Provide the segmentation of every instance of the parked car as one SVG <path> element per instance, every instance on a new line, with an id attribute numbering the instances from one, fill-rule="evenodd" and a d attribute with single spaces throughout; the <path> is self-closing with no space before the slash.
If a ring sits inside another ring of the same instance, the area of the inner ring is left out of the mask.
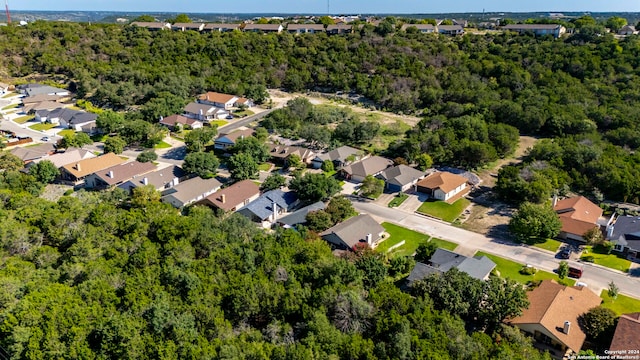
<path id="1" fill-rule="evenodd" d="M 558 254 L 558 257 L 562 259 L 569 259 L 571 254 L 570 250 L 566 249 L 562 249 Z"/>
<path id="2" fill-rule="evenodd" d="M 230 120 L 234 119 L 233 115 L 230 115 L 226 116 L 226 119 Z"/>
<path id="3" fill-rule="evenodd" d="M 569 272 L 568 276 L 573 278 L 580 279 L 583 273 L 583 269 L 581 268 L 573 267 L 569 267 Z"/>
<path id="4" fill-rule="evenodd" d="M 46 137 L 42 137 L 41 140 L 42 141 L 47 142 L 51 139 L 49 137 L 45 136 Z"/>

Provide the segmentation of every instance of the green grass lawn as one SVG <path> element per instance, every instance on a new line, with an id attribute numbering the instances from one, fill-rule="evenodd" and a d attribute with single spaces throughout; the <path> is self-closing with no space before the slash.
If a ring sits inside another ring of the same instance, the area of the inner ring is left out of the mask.
<path id="1" fill-rule="evenodd" d="M 95 142 L 104 142 L 109 136 L 106 134 L 98 134 L 91 137 L 91 139 Z"/>
<path id="2" fill-rule="evenodd" d="M 324 173 L 327 178 L 330 177 L 334 176 L 337 172 L 337 170 L 332 170 L 334 171 L 324 172 Z"/>
<path id="3" fill-rule="evenodd" d="M 248 110 L 243 110 L 245 111 L 238 111 L 233 113 L 234 116 L 239 117 L 244 117 L 256 114 L 252 111 Z"/>
<path id="4" fill-rule="evenodd" d="M 29 126 L 29 128 L 30 128 L 37 131 L 43 131 L 51 129 L 57 126 L 56 124 L 46 123 L 39 123 Z"/>
<path id="5" fill-rule="evenodd" d="M 560 283 L 573 286 L 575 284 L 575 280 L 567 278 L 560 280 L 556 274 L 541 270 L 539 270 L 533 275 L 523 275 L 519 273 L 524 265 L 504 258 L 478 251 L 476 255 L 482 255 L 487 257 L 496 263 L 496 269 L 502 278 L 510 278 L 521 283 L 525 284 L 530 281 L 552 279 Z"/>
<path id="6" fill-rule="evenodd" d="M 547 239 L 539 238 L 537 239 L 530 239 L 530 241 L 525 242 L 529 245 L 533 246 L 553 252 L 557 252 L 562 244 L 562 242 L 555 240 L 551 239 Z"/>
<path id="7" fill-rule="evenodd" d="M 611 309 L 619 315 L 626 313 L 640 312 L 640 300 L 627 296 L 619 294 L 615 300 L 609 297 L 607 288 L 601 292 L 600 296 L 603 300 L 602 306 Z"/>
<path id="8" fill-rule="evenodd" d="M 171 148 L 171 145 L 163 141 L 161 141 L 161 142 L 155 145 L 154 148 L 155 149 L 162 149 Z"/>
<path id="9" fill-rule="evenodd" d="M 7 106 L 6 106 L 1 109 L 2 110 L 7 110 L 11 109 L 16 108 L 20 105 L 18 104 L 12 104 Z"/>
<path id="10" fill-rule="evenodd" d="M 433 241 L 440 247 L 448 250 L 452 250 L 456 248 L 457 244 L 440 239 L 432 238 L 428 235 L 424 234 L 390 223 L 385 222 L 381 224 L 389 235 L 389 237 L 380 243 L 376 248 L 375 252 L 386 253 L 388 249 L 404 240 L 405 244 L 398 248 L 394 249 L 394 254 L 397 254 L 401 256 L 411 256 L 422 242 Z"/>
<path id="11" fill-rule="evenodd" d="M 631 262 L 625 258 L 619 257 L 614 254 L 608 254 L 600 248 L 596 246 L 595 250 L 590 246 L 586 246 L 581 258 L 587 256 L 593 256 L 595 265 L 596 264 L 614 269 L 625 272 L 628 272 Z"/>
<path id="12" fill-rule="evenodd" d="M 62 130 L 57 133 L 58 136 L 74 135 L 75 133 L 75 131 L 71 129 L 64 129 L 66 130 Z"/>
<path id="13" fill-rule="evenodd" d="M 394 208 L 392 207 L 397 207 L 403 203 L 408 197 L 408 195 L 404 193 L 401 192 L 396 196 L 388 203 L 388 207 Z"/>
<path id="14" fill-rule="evenodd" d="M 15 122 L 19 124 L 23 124 L 35 118 L 35 116 L 33 115 L 27 115 L 25 116 L 19 117 L 13 120 Z"/>
<path id="15" fill-rule="evenodd" d="M 228 124 L 228 121 L 224 120 L 213 120 L 215 121 L 210 121 L 210 125 L 212 126 L 216 125 L 215 126 L 219 128 L 220 127 L 224 126 L 224 125 Z"/>
<path id="16" fill-rule="evenodd" d="M 10 92 L 2 96 L 2 98 L 7 98 L 15 96 L 17 94 L 14 92 Z"/>
<path id="17" fill-rule="evenodd" d="M 433 216 L 448 222 L 453 222 L 462 212 L 465 208 L 469 206 L 470 201 L 464 198 L 462 198 L 453 203 L 454 204 L 449 204 L 443 201 L 429 201 L 425 202 L 419 207 L 418 212 Z"/>
<path id="18" fill-rule="evenodd" d="M 271 169 L 272 165 L 271 163 L 263 163 L 258 166 L 258 167 L 260 171 L 269 171 Z"/>

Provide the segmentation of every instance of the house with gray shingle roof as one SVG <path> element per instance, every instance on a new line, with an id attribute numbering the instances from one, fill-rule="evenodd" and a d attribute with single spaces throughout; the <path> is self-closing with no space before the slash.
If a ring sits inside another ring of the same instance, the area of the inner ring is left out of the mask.
<path id="1" fill-rule="evenodd" d="M 393 161 L 389 159 L 378 156 L 373 156 L 360 161 L 343 167 L 340 171 L 343 177 L 344 177 L 348 180 L 356 182 L 362 182 L 368 175 L 376 176 L 389 167 L 393 166 Z"/>
<path id="2" fill-rule="evenodd" d="M 188 175 L 182 168 L 175 166 L 170 166 L 132 179 L 118 186 L 118 187 L 127 191 L 131 191 L 136 188 L 148 185 L 153 186 L 156 190 L 161 191 L 168 189 L 178 184 L 182 181 L 185 180 Z"/>
<path id="3" fill-rule="evenodd" d="M 385 181 L 385 188 L 389 191 L 394 192 L 407 191 L 420 180 L 426 176 L 426 172 L 421 171 L 406 165 L 400 165 L 388 168 L 387 168 L 378 175 L 379 178 Z"/>
<path id="4" fill-rule="evenodd" d="M 286 228 L 295 226 L 301 224 L 303 225 L 306 224 L 306 216 L 311 212 L 326 209 L 326 204 L 321 201 L 317 202 L 297 210 L 283 217 L 277 219 L 277 223 L 281 226 Z"/>
<path id="5" fill-rule="evenodd" d="M 271 223 L 277 220 L 278 216 L 283 213 L 288 212 L 292 209 L 297 200 L 296 192 L 284 192 L 281 190 L 277 189 L 266 192 L 256 199 L 241 209 L 236 212 L 243 215 L 255 222 L 267 222 Z"/>
<path id="6" fill-rule="evenodd" d="M 421 280 L 433 274 L 443 273 L 448 271 L 453 268 L 457 268 L 458 270 L 467 274 L 473 278 L 481 280 L 487 280 L 491 272 L 497 265 L 485 256 L 473 257 L 469 257 L 441 248 L 437 248 L 427 264 L 418 262 L 407 279 L 410 286 L 413 282 Z"/>
<path id="7" fill-rule="evenodd" d="M 196 177 L 180 183 L 167 190 L 163 191 L 162 194 L 161 201 L 172 205 L 177 208 L 181 208 L 203 199 L 207 196 L 219 190 L 222 184 L 214 178 L 208 179 L 203 179 L 200 177 Z"/>
<path id="8" fill-rule="evenodd" d="M 362 151 L 348 146 L 342 146 L 326 153 L 317 155 L 316 157 L 312 159 L 312 166 L 317 169 L 321 167 L 323 162 L 326 160 L 331 160 L 336 168 L 340 168 L 350 162 L 361 160 L 364 156 Z"/>
<path id="9" fill-rule="evenodd" d="M 362 247 L 372 247 L 381 239 L 385 229 L 379 224 L 368 214 L 362 214 L 348 219 L 324 231 L 320 235 L 324 240 L 328 242 L 334 247 L 338 249 L 349 250 L 355 250 Z"/>

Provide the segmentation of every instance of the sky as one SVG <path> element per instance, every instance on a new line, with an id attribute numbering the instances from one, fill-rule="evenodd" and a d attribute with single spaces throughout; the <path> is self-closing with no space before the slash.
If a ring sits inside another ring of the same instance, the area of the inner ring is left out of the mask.
<path id="1" fill-rule="evenodd" d="M 393 13 L 438 13 L 461 12 L 501 12 L 536 12 L 541 11 L 560 12 L 564 11 L 617 12 L 640 12 L 640 0 L 609 1 L 609 0 L 489 0 L 482 1 L 474 0 L 433 1 L 433 0 L 330 0 L 330 14 Z M 327 13 L 327 0 L 236 0 L 232 1 L 212 0 L 37 0 L 8 0 L 10 8 L 16 10 L 53 10 L 114 11 L 208 13 L 274 13 L 323 14 Z"/>

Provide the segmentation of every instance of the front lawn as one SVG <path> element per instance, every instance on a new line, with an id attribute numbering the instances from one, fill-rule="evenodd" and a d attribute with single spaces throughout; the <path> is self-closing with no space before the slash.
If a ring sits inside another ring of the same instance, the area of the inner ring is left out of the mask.
<path id="1" fill-rule="evenodd" d="M 171 145 L 163 141 L 161 141 L 161 142 L 155 145 L 154 148 L 155 149 L 162 149 L 171 148 Z"/>
<path id="2" fill-rule="evenodd" d="M 465 198 L 461 198 L 452 204 L 449 204 L 443 201 L 427 201 L 422 204 L 417 211 L 443 220 L 449 222 L 453 222 L 462 212 L 466 208 L 470 205 L 470 201 Z"/>
<path id="3" fill-rule="evenodd" d="M 258 168 L 261 171 L 265 171 L 265 172 L 270 170 L 272 166 L 272 164 L 270 163 L 263 163 L 259 165 Z"/>
<path id="4" fill-rule="evenodd" d="M 45 131 L 53 128 L 57 126 L 56 124 L 46 123 L 39 123 L 29 126 L 29 128 L 30 128 L 37 131 Z"/>
<path id="5" fill-rule="evenodd" d="M 19 124 L 23 124 L 35 118 L 35 116 L 33 115 L 27 115 L 25 116 L 19 117 L 14 119 L 13 121 Z"/>
<path id="6" fill-rule="evenodd" d="M 456 248 L 457 244 L 440 239 L 432 238 L 428 235 L 421 233 L 390 223 L 385 222 L 381 224 L 389 235 L 389 237 L 381 242 L 379 244 L 376 248 L 375 252 L 385 253 L 393 246 L 404 240 L 406 242 L 400 247 L 394 249 L 394 253 L 403 256 L 409 256 L 413 255 L 420 244 L 429 241 L 433 241 L 440 247 L 448 250 L 452 250 Z"/>
<path id="7" fill-rule="evenodd" d="M 522 275 L 519 271 L 523 268 L 524 264 L 519 263 L 497 256 L 478 251 L 475 255 L 478 256 L 485 256 L 492 260 L 496 265 L 496 269 L 501 277 L 506 278 L 510 278 L 518 282 L 525 284 L 532 281 L 552 279 L 562 284 L 573 286 L 575 284 L 575 280 L 567 278 L 560 280 L 556 274 L 541 270 L 538 270 L 534 275 Z"/>
<path id="8" fill-rule="evenodd" d="M 17 104 L 12 104 L 4 107 L 0 110 L 7 110 L 15 108 L 16 108 L 21 104 L 15 103 Z"/>
<path id="9" fill-rule="evenodd" d="M 393 208 L 393 207 L 397 207 L 403 203 L 408 197 L 408 195 L 404 193 L 400 192 L 388 203 L 388 207 Z"/>
<path id="10" fill-rule="evenodd" d="M 640 312 L 640 300 L 627 296 L 619 294 L 616 299 L 611 298 L 608 294 L 608 290 L 606 289 L 602 291 L 600 296 L 603 300 L 602 307 L 608 308 L 612 310 L 618 315 L 626 313 Z"/>
<path id="11" fill-rule="evenodd" d="M 593 263 L 621 271 L 628 272 L 631 262 L 623 257 L 620 257 L 614 254 L 607 254 L 605 250 L 601 246 L 597 246 L 594 248 L 591 246 L 586 246 L 582 254 L 581 259 L 585 258 L 590 256 L 593 257 Z"/>
<path id="12" fill-rule="evenodd" d="M 10 92 L 2 96 L 2 98 L 8 98 L 18 95 L 14 92 Z"/>
<path id="13" fill-rule="evenodd" d="M 215 121 L 210 121 L 210 124 L 213 128 L 214 124 L 217 128 L 219 128 L 229 123 L 225 120 L 213 120 Z"/>
<path id="14" fill-rule="evenodd" d="M 528 241 L 526 241 L 526 244 L 553 252 L 557 252 L 562 244 L 562 242 L 555 240 L 551 239 L 537 238 L 533 238 Z"/>
<path id="15" fill-rule="evenodd" d="M 233 113 L 234 116 L 239 117 L 244 117 L 256 114 L 252 111 L 248 110 L 243 110 L 245 111 L 238 111 Z"/>
<path id="16" fill-rule="evenodd" d="M 65 129 L 60 131 L 56 134 L 59 136 L 61 136 L 63 137 L 67 135 L 72 136 L 76 133 L 75 132 L 73 129 Z"/>

